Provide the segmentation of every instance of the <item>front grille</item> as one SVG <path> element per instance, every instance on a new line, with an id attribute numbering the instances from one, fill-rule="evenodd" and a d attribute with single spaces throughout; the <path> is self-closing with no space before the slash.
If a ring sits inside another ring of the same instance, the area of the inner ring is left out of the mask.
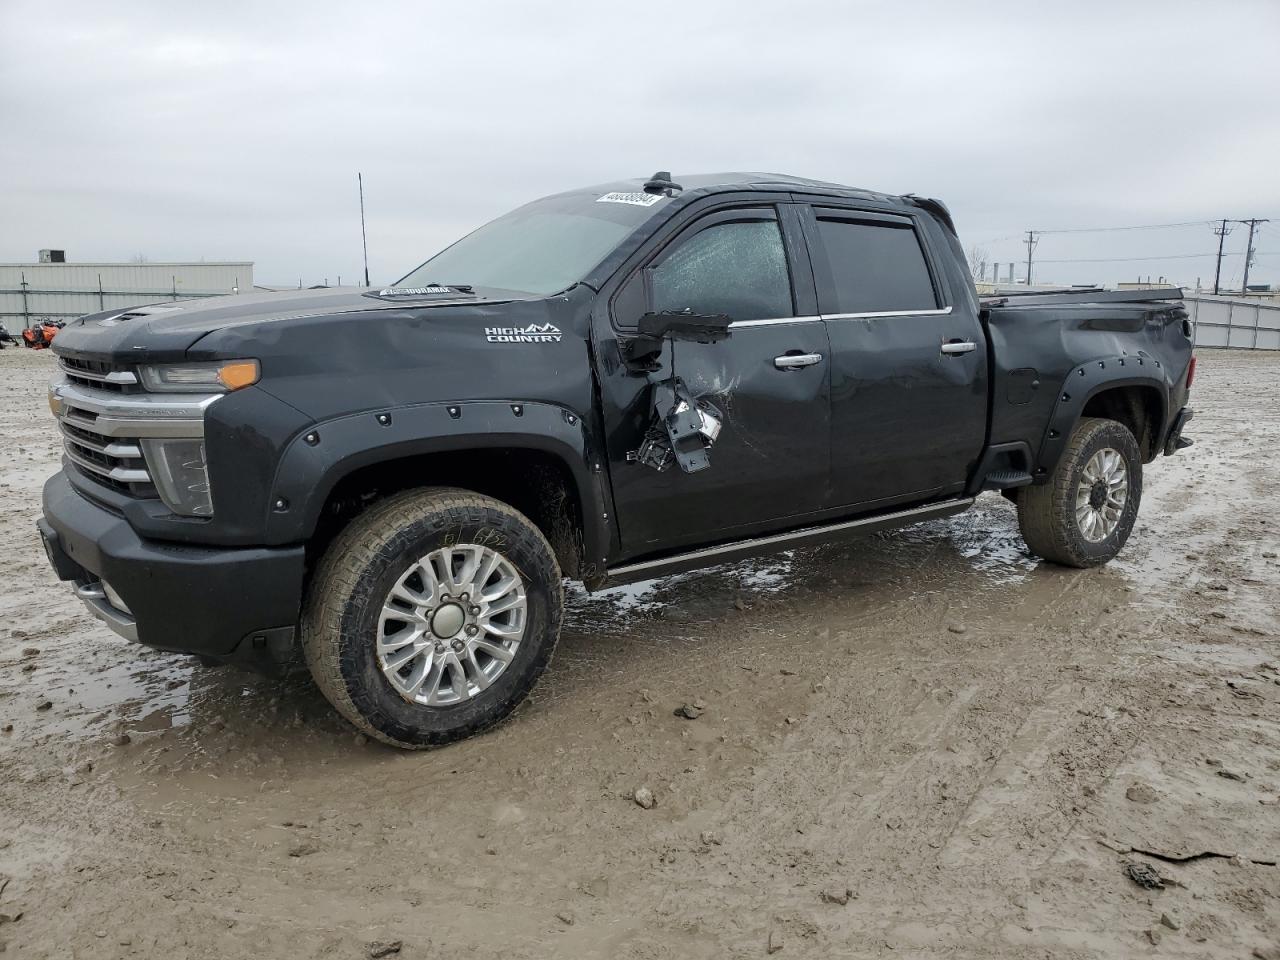
<path id="1" fill-rule="evenodd" d="M 104 362 L 65 357 L 59 357 L 59 364 L 69 381 L 81 386 L 118 393 L 134 393 L 142 389 L 137 375 L 131 370 Z"/>
<path id="2" fill-rule="evenodd" d="M 145 455 L 151 441 L 202 440 L 204 433 L 205 410 L 219 395 L 150 392 L 144 389 L 133 371 L 104 361 L 59 357 L 63 373 L 51 383 L 51 406 L 56 412 L 65 455 L 65 467 L 78 476 L 136 498 L 165 500 L 151 472 Z"/>
<path id="3" fill-rule="evenodd" d="M 124 493 L 141 498 L 155 498 L 157 494 L 138 439 L 106 436 L 93 430 L 91 425 L 96 416 L 92 412 L 66 405 L 60 423 L 65 453 L 70 461 L 80 470 L 96 481 Z"/>

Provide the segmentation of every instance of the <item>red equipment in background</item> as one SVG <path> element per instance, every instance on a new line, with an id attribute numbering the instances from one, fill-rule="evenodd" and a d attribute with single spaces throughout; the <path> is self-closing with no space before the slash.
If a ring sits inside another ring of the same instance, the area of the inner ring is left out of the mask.
<path id="1" fill-rule="evenodd" d="M 30 327 L 23 330 L 21 336 L 25 346 L 34 349 L 44 349 L 50 346 L 59 330 L 66 324 L 62 321 L 47 320 L 37 321 Z"/>

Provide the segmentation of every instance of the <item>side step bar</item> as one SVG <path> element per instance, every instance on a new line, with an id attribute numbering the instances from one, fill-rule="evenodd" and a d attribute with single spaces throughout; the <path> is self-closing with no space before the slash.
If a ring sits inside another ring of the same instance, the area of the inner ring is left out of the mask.
<path id="1" fill-rule="evenodd" d="M 969 508 L 976 498 L 966 497 L 884 514 L 874 515 L 827 525 L 804 528 L 784 533 L 733 542 L 666 557 L 619 566 L 608 570 L 603 588 L 629 583 L 814 544 L 851 539 L 884 530 L 955 515 Z"/>

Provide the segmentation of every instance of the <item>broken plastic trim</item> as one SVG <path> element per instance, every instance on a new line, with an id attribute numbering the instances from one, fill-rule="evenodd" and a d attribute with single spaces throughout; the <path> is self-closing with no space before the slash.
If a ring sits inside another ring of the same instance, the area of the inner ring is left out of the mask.
<path id="1" fill-rule="evenodd" d="M 633 460 L 659 472 L 667 471 L 674 461 L 686 473 L 700 472 L 710 466 L 709 450 L 719 435 L 722 427 L 722 414 L 707 401 L 694 399 L 685 384 L 677 377 L 653 384 L 653 418 L 643 441 L 634 456 Z"/>
<path id="2" fill-rule="evenodd" d="M 661 369 L 659 359 L 664 341 L 669 341 L 671 346 L 670 377 L 651 383 L 651 421 L 639 448 L 628 455 L 628 459 L 663 473 L 675 461 L 686 474 L 698 472 L 710 466 L 709 450 L 721 431 L 723 414 L 708 402 L 694 398 L 686 385 L 675 373 L 676 342 L 680 340 L 704 343 L 714 343 L 729 338 L 732 319 L 726 315 L 704 315 L 686 311 L 647 313 L 640 317 L 637 326 L 639 335 L 623 346 L 624 360 L 635 370 L 652 374 Z"/>
<path id="3" fill-rule="evenodd" d="M 674 341 L 682 341 L 709 344 L 724 340 L 731 335 L 732 318 L 724 314 L 708 315 L 685 311 L 646 312 L 637 322 L 637 335 L 623 343 L 622 350 L 626 363 L 644 372 L 656 372 L 659 368 L 657 360 L 665 340 L 672 341 L 674 362 Z"/>

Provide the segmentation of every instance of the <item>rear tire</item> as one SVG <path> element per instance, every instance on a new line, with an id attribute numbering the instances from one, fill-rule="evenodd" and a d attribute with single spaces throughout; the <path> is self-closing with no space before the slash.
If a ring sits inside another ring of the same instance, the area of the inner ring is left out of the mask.
<path id="1" fill-rule="evenodd" d="M 1076 425 L 1056 469 L 1047 483 L 1020 488 L 1017 503 L 1021 532 L 1031 552 L 1051 562 L 1070 567 L 1087 568 L 1104 564 L 1117 555 L 1130 536 L 1140 504 L 1142 485 L 1142 457 L 1136 440 L 1125 426 L 1113 420 L 1082 418 Z"/>
<path id="2" fill-rule="evenodd" d="M 549 543 L 529 518 L 497 500 L 455 488 L 425 488 L 388 497 L 352 521 L 326 550 L 309 588 L 302 623 L 303 656 L 318 687 L 338 711 L 364 734 L 400 748 L 417 749 L 445 744 L 488 729 L 508 717 L 528 695 L 551 660 L 559 634 L 563 604 L 560 569 Z"/>

